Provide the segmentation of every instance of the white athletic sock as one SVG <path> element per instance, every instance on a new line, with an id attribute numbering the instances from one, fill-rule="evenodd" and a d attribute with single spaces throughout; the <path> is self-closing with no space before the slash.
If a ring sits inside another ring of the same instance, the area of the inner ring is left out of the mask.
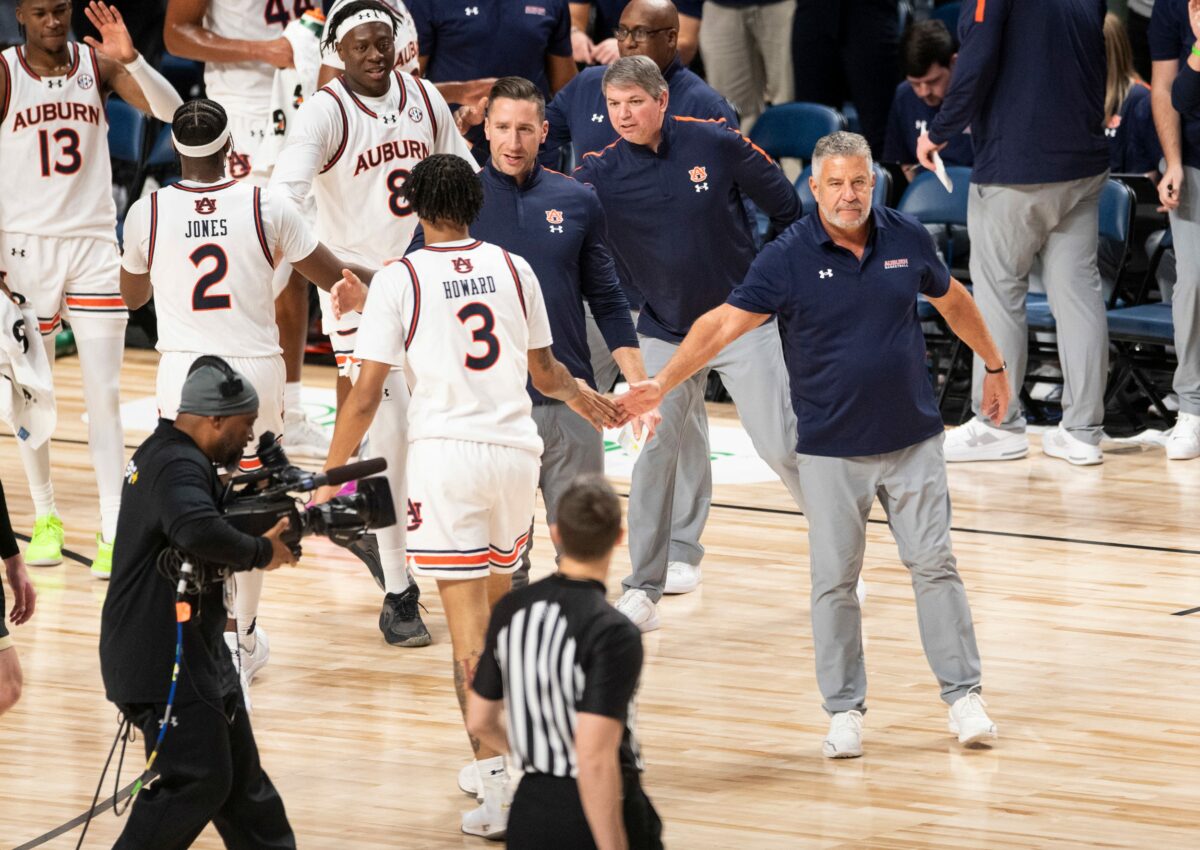
<path id="1" fill-rule="evenodd" d="M 122 424 L 120 414 L 119 379 L 124 349 L 124 322 L 105 320 L 101 322 L 86 322 L 83 334 L 76 328 L 75 340 L 79 353 L 85 403 L 88 414 L 89 450 L 97 481 L 101 522 L 101 535 L 106 542 L 114 542 L 119 509 L 125 459 Z M 95 335 L 101 328 L 107 335 Z"/>
<path id="2" fill-rule="evenodd" d="M 301 418 L 304 414 L 301 398 L 302 388 L 302 382 L 298 381 L 285 383 L 284 394 L 284 418 Z"/>
<path id="3" fill-rule="evenodd" d="M 497 809 L 504 807 L 507 803 L 508 781 L 504 756 L 498 756 L 486 759 L 477 759 L 476 763 L 481 781 L 481 789 L 484 800 L 484 805 Z"/>
<path id="4" fill-rule="evenodd" d="M 31 497 L 35 510 L 35 516 L 58 515 L 50 470 L 49 440 L 36 449 L 30 448 L 26 442 L 19 442 L 19 451 L 29 485 Z"/>
<path id="5" fill-rule="evenodd" d="M 254 569 L 246 571 L 242 571 L 234 573 L 235 591 L 235 616 L 240 645 L 249 652 L 253 652 L 256 646 L 256 638 L 252 630 L 255 624 L 266 570 Z"/>
<path id="6" fill-rule="evenodd" d="M 379 546 L 381 563 L 385 581 L 385 592 L 398 594 L 403 592 L 412 582 L 406 563 L 406 553 L 405 549 L 407 516 L 399 518 L 395 524 L 387 528 L 382 528 L 375 531 Z"/>

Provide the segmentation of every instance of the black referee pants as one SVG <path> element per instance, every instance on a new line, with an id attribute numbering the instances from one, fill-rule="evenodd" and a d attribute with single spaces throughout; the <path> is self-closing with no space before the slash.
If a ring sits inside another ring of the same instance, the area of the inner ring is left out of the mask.
<path id="1" fill-rule="evenodd" d="M 506 837 L 508 850 L 597 850 L 586 819 L 575 779 L 528 773 L 521 779 L 509 814 Z M 648 798 L 643 791 L 636 773 L 624 775 L 624 820 L 630 850 L 662 850 L 662 823 Z"/>
<path id="2" fill-rule="evenodd" d="M 224 714 L 201 701 L 175 705 L 172 720 L 154 767 L 160 777 L 138 794 L 132 806 L 124 829 L 113 850 L 175 850 L 189 847 L 211 820 L 229 850 L 293 850 L 297 846 L 280 797 L 261 766 L 250 724 L 239 690 L 224 699 Z M 144 736 L 147 755 L 152 751 L 165 705 L 123 706 L 126 715 Z"/>

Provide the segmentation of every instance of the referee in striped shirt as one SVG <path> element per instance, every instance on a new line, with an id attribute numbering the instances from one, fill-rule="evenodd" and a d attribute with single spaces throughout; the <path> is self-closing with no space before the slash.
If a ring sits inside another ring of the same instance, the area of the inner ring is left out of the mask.
<path id="1" fill-rule="evenodd" d="M 630 620 L 605 601 L 605 584 L 613 548 L 622 538 L 620 505 L 613 490 L 601 475 L 579 476 L 563 493 L 550 534 L 562 553 L 558 573 L 513 592 L 496 603 L 469 699 L 467 723 L 469 732 L 497 751 L 509 752 L 522 777 L 508 817 L 507 842 L 513 850 L 660 849 L 662 824 L 638 780 L 642 766 L 634 733 L 634 700 L 643 660 L 640 633 Z"/>

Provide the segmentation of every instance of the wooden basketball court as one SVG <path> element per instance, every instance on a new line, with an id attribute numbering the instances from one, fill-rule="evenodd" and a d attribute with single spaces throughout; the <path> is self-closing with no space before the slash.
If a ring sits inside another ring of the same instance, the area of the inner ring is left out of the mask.
<path id="1" fill-rule="evenodd" d="M 870 525 L 865 573 L 870 592 L 864 616 L 870 695 L 862 759 L 830 762 L 819 755 L 826 724 L 815 682 L 809 621 L 806 525 L 780 483 L 717 486 L 707 534 L 702 589 L 663 601 L 661 630 L 645 636 L 647 663 L 640 692 L 639 737 L 649 766 L 643 782 L 665 822 L 667 846 L 675 848 L 1192 848 L 1200 846 L 1200 723 L 1200 613 L 1175 615 L 1200 606 L 1200 461 L 1168 462 L 1161 449 L 1109 449 L 1103 466 L 1078 469 L 1033 452 L 1025 461 L 951 466 L 956 550 L 975 616 L 989 710 L 1001 733 L 994 749 L 963 750 L 947 731 L 945 709 L 921 650 L 909 580 L 882 521 Z M 253 685 L 253 723 L 265 766 L 280 789 L 302 848 L 481 848 L 494 845 L 459 833 L 459 814 L 475 804 L 455 787 L 457 770 L 471 755 L 452 689 L 449 638 L 433 583 L 423 586 L 434 646 L 399 650 L 384 644 L 376 625 L 381 596 L 363 565 L 331 544 L 310 539 L 302 563 L 269 575 L 259 619 L 271 635 L 272 659 Z M 33 622 L 13 631 L 27 682 L 21 703 L 0 720 L 0 848 L 16 848 L 86 811 L 118 723 L 116 709 L 104 699 L 96 649 L 104 585 L 70 558 L 59 568 L 29 568 L 40 595 Z M 56 365 L 61 424 L 53 447 L 54 477 L 70 550 L 91 557 L 98 523 L 97 495 L 87 450 L 77 360 L 68 357 Z M 16 529 L 28 533 L 34 521 L 14 438 L 0 435 L 0 467 Z M 153 395 L 154 352 L 129 351 L 121 382 L 124 401 Z M 84 847 L 109 847 L 124 824 L 107 811 L 94 819 Z M 121 787 L 141 771 L 144 755 L 140 739 L 128 748 Z M 552 570 L 549 542 L 539 521 L 535 577 Z M 609 582 L 613 599 L 629 563 L 622 549 Z M 309 380 L 332 387 L 334 370 L 309 368 Z M 40 846 L 74 848 L 78 829 Z M 211 827 L 196 847 L 222 847 Z M 714 406 L 713 415 L 736 421 L 730 406 Z M 145 435 L 127 432 L 130 452 Z M 111 770 L 100 798 L 114 793 Z"/>

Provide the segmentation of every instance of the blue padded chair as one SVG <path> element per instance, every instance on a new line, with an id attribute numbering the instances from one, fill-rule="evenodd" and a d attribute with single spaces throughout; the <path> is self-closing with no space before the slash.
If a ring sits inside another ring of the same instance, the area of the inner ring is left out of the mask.
<path id="1" fill-rule="evenodd" d="M 184 100 L 192 99 L 200 96 L 203 90 L 204 78 L 204 67 L 203 63 L 188 59 L 181 58 L 165 51 L 159 63 L 159 71 L 172 85 Z"/>
<path id="2" fill-rule="evenodd" d="M 166 168 L 174 169 L 176 161 L 176 152 L 174 148 L 170 126 L 162 126 L 157 135 L 147 157 L 147 166 L 153 170 Z"/>
<path id="3" fill-rule="evenodd" d="M 775 159 L 786 158 L 797 158 L 808 162 L 818 140 L 824 136 L 847 128 L 847 122 L 843 115 L 833 108 L 820 104 L 801 102 L 793 102 L 768 107 L 755 122 L 749 135 L 750 139 Z"/>
<path id="4" fill-rule="evenodd" d="M 938 7 L 934 9 L 931 15 L 932 19 L 939 20 L 943 22 L 952 35 L 956 35 L 958 22 L 960 16 L 961 6 L 961 2 L 953 2 Z"/>
<path id="5" fill-rule="evenodd" d="M 108 123 L 108 131 L 107 135 L 110 158 L 125 163 L 137 164 L 141 161 L 143 150 L 146 121 L 144 114 L 118 97 L 113 96 L 108 99 L 106 106 L 106 112 Z"/>

